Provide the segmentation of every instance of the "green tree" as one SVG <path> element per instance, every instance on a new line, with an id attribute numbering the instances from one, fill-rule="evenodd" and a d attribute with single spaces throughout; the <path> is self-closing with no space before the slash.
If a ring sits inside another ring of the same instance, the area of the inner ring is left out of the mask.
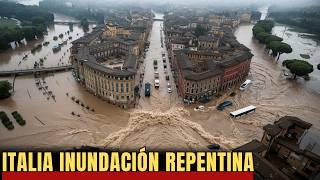
<path id="1" fill-rule="evenodd" d="M 307 62 L 307 61 L 295 59 L 290 59 L 292 60 L 287 60 L 283 61 L 282 65 L 287 67 L 290 71 L 293 75 L 294 73 L 294 78 L 295 80 L 297 76 L 305 76 L 312 72 L 313 72 L 313 65 Z"/>
<path id="2" fill-rule="evenodd" d="M 85 31 L 89 29 L 89 23 L 87 19 L 86 18 L 82 18 L 80 24 Z"/>
<path id="3" fill-rule="evenodd" d="M 264 43 L 265 43 L 266 38 L 267 38 L 271 35 L 265 32 L 261 32 L 256 35 L 256 39 L 260 40 L 259 41 L 259 42 Z"/>
<path id="4" fill-rule="evenodd" d="M 33 17 L 32 20 L 32 25 L 36 26 L 39 25 L 46 25 L 46 20 L 42 17 Z"/>
<path id="5" fill-rule="evenodd" d="M 261 32 L 265 32 L 263 28 L 260 26 L 254 26 L 252 30 L 253 32 L 254 37 L 256 37 L 257 34 Z"/>
<path id="6" fill-rule="evenodd" d="M 197 26 L 195 29 L 195 36 L 200 37 L 198 36 L 206 35 L 207 34 L 207 30 L 204 28 L 198 25 Z"/>
<path id="7" fill-rule="evenodd" d="M 267 39 L 266 38 L 265 35 L 268 34 L 269 36 L 274 25 L 274 22 L 270 20 L 260 20 L 262 21 L 258 21 L 255 25 L 252 30 L 253 34 L 253 36 L 259 40 L 260 42 L 264 43 L 266 42 L 262 41 L 259 39 L 257 38 L 261 38 L 261 34 L 262 32 L 265 33 L 267 33 L 263 35 L 263 40 Z M 260 33 L 260 36 L 257 35 L 259 35 Z"/>
<path id="8" fill-rule="evenodd" d="M 283 39 L 277 36 L 273 35 L 269 35 L 265 40 L 265 43 L 268 44 L 273 41 L 283 41 Z"/>
<path id="9" fill-rule="evenodd" d="M 0 81 L 0 99 L 3 99 L 8 97 L 12 94 L 10 94 L 10 90 L 12 89 L 12 86 L 10 82 L 6 81 Z"/>
<path id="10" fill-rule="evenodd" d="M 255 25 L 257 25 L 263 28 L 265 32 L 270 33 L 271 33 L 271 31 L 274 26 L 274 21 L 270 20 L 261 20 Z"/>
<path id="11" fill-rule="evenodd" d="M 277 49 L 278 55 L 277 61 L 278 60 L 279 60 L 281 54 L 286 53 L 287 53 L 287 54 L 292 52 L 292 49 L 290 45 L 286 43 L 280 42 L 279 41 L 279 45 Z"/>
<path id="12" fill-rule="evenodd" d="M 72 33 L 73 31 L 73 23 L 69 22 L 68 25 L 69 25 L 69 29 Z"/>
<path id="13" fill-rule="evenodd" d="M 269 44 L 267 44 L 266 48 L 269 49 L 273 50 L 272 51 L 272 56 L 275 57 L 277 56 L 278 52 L 278 48 L 280 44 L 279 41 L 274 41 L 270 42 Z"/>
<path id="14" fill-rule="evenodd" d="M 286 53 L 291 53 L 292 51 L 292 49 L 290 45 L 289 44 L 278 41 L 272 41 L 267 45 L 267 49 L 271 49 L 272 51 L 273 58 L 274 57 L 278 56 L 277 59 L 278 61 L 279 59 L 281 54 Z"/>

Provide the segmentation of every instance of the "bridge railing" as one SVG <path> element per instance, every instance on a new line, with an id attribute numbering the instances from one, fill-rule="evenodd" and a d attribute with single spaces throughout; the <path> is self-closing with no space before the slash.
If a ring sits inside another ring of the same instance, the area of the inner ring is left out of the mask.
<path id="1" fill-rule="evenodd" d="M 46 67 L 40 68 L 24 69 L 19 69 L 4 71 L 0 70 L 0 74 L 11 73 L 16 73 L 31 72 L 44 71 L 59 70 L 72 68 L 72 65 L 66 65 L 62 66 L 58 66 Z"/>

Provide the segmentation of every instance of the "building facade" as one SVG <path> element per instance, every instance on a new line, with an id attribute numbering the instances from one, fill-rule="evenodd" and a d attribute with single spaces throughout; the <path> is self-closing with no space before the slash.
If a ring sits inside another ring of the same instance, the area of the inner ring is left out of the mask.
<path id="1" fill-rule="evenodd" d="M 272 124 L 269 124 L 263 127 L 264 133 L 261 141 L 254 140 L 233 150 L 234 151 L 254 152 L 255 175 L 255 179 L 264 179 L 287 180 L 291 179 L 296 180 L 309 180 L 318 179 L 320 176 L 320 156 L 312 151 L 314 145 L 310 144 L 301 149 L 301 142 L 304 137 L 312 126 L 313 125 L 298 118 L 291 116 L 284 116 Z"/>
<path id="2" fill-rule="evenodd" d="M 151 17 L 149 18 L 144 18 L 146 22 L 142 23 L 136 20 L 139 24 L 132 24 L 132 26 L 125 27 L 110 23 L 97 27 L 92 32 L 85 36 L 74 41 L 72 46 L 70 59 L 74 67 L 74 76 L 88 91 L 106 101 L 123 108 L 129 108 L 135 106 L 135 98 L 136 74 L 139 64 L 138 58 L 139 58 L 144 50 L 144 45 L 147 40 L 148 35 L 151 28 Z M 135 17 L 139 17 L 136 14 Z"/>
<path id="3" fill-rule="evenodd" d="M 240 18 L 236 16 L 212 15 L 211 12 L 201 12 L 201 16 L 194 15 L 194 12 L 179 12 L 165 15 L 164 28 L 166 36 L 166 46 L 168 50 L 169 59 L 171 64 L 175 81 L 179 95 L 186 101 L 191 102 L 201 101 L 203 99 L 212 99 L 210 98 L 236 86 L 245 81 L 250 69 L 251 58 L 253 56 L 248 48 L 238 42 L 234 36 L 233 32 L 240 22 Z M 188 28 L 180 28 L 184 24 L 188 24 Z"/>

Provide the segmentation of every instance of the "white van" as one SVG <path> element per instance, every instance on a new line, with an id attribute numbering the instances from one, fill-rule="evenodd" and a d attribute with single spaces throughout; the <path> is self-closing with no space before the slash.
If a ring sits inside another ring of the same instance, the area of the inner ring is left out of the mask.
<path id="1" fill-rule="evenodd" d="M 160 86 L 160 80 L 159 79 L 155 79 L 154 83 L 155 82 L 154 84 L 155 88 L 159 88 Z"/>
<path id="2" fill-rule="evenodd" d="M 167 85 L 168 93 L 172 93 L 172 91 L 171 84 L 169 82 Z"/>
<path id="3" fill-rule="evenodd" d="M 245 90 L 247 88 L 249 88 L 247 87 L 251 84 L 251 80 L 246 80 L 245 82 L 241 84 L 240 89 L 241 90 Z"/>
<path id="4" fill-rule="evenodd" d="M 155 79 L 159 79 L 159 72 L 156 71 L 154 74 Z"/>

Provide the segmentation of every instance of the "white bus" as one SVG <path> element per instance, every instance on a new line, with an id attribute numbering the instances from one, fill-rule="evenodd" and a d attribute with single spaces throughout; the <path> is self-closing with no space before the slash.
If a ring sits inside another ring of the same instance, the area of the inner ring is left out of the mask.
<path id="1" fill-rule="evenodd" d="M 234 117 L 238 117 L 248 113 L 252 112 L 256 110 L 256 107 L 252 105 L 248 106 L 244 108 L 231 112 L 230 111 L 230 116 L 234 118 Z"/>

